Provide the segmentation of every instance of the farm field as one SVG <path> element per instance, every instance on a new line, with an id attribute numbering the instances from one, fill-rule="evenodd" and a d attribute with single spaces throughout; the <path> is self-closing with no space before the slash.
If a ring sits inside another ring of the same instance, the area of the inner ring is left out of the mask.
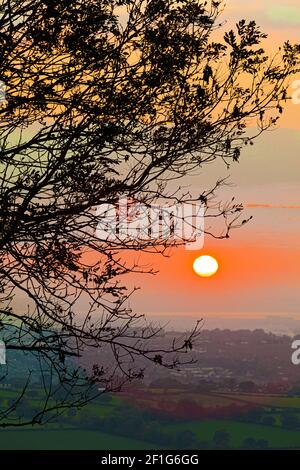
<path id="1" fill-rule="evenodd" d="M 300 448 L 300 431 L 290 431 L 279 427 L 259 425 L 248 423 L 244 423 L 228 420 L 207 420 L 202 422 L 187 422 L 169 426 L 169 428 L 172 432 L 180 430 L 188 430 L 193 432 L 201 440 L 211 442 L 212 439 L 215 432 L 219 430 L 224 430 L 228 432 L 230 436 L 230 447 L 237 449 L 241 447 L 244 440 L 250 437 L 257 439 L 264 439 L 269 441 L 269 448 L 275 449 L 286 448 Z"/>
<path id="2" fill-rule="evenodd" d="M 201 393 L 193 392 L 189 393 L 180 389 L 152 389 L 150 388 L 145 391 L 139 391 L 124 395 L 125 401 L 137 403 L 143 406 L 149 406 L 155 408 L 160 408 L 169 407 L 182 401 L 191 402 L 204 408 L 228 406 L 233 405 L 240 406 L 244 406 L 248 405 L 252 406 L 300 409 L 300 397 L 293 397 L 278 395 L 259 394 L 235 393 L 217 392 Z"/>
<path id="3" fill-rule="evenodd" d="M 36 430 L 27 430 L 10 430 L 0 431 L 0 450 L 141 450 L 153 449 L 158 448 L 152 444 L 137 440 L 107 434 L 95 431 L 86 431 L 70 429 L 58 430 L 59 429 L 47 430 L 38 429 Z"/>
<path id="4" fill-rule="evenodd" d="M 109 401 L 92 403 L 72 415 L 66 416 L 60 424 L 52 423 L 42 427 L 17 429 L 8 427 L 0 431 L 0 449 L 58 450 L 62 449 L 69 450 L 75 449 L 84 450 L 137 449 L 176 449 L 174 442 L 180 442 L 180 434 L 188 432 L 195 436 L 199 443 L 206 443 L 210 448 L 213 444 L 215 432 L 224 431 L 228 434 L 229 448 L 239 449 L 247 439 L 265 440 L 270 449 L 291 448 L 300 448 L 300 397 L 293 397 L 273 395 L 215 392 L 209 393 L 185 393 L 181 390 L 164 389 L 137 389 L 135 394 L 127 394 L 113 395 Z M 14 396 L 12 391 L 1 390 L 0 401 L 5 404 Z M 299 423 L 282 424 L 283 414 L 292 414 Z M 29 401 L 30 406 L 39 407 L 41 396 L 37 392 Z M 238 414 L 221 415 L 223 408 L 232 406 L 238 409 Z M 173 441 L 162 442 L 159 437 L 161 432 L 174 437 Z M 196 413 L 202 408 L 212 410 L 212 415 Z M 153 425 L 155 420 L 154 432 L 158 433 L 154 440 L 152 432 L 146 430 Z M 135 420 L 141 427 L 142 433 L 136 432 Z M 254 415 L 258 411 L 259 416 Z"/>

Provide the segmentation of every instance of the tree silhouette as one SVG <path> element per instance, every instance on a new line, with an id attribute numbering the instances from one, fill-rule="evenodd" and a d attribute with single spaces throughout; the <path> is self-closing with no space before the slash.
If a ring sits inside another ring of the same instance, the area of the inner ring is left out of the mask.
<path id="1" fill-rule="evenodd" d="M 212 188 L 202 188 L 196 196 L 173 184 L 210 163 L 221 160 L 227 165 L 239 160 L 242 148 L 267 129 L 275 125 L 287 98 L 288 79 L 299 69 L 299 47 L 286 42 L 275 57 L 269 58 L 261 44 L 265 36 L 253 22 L 241 21 L 219 41 L 215 35 L 222 26 L 218 20 L 223 7 L 220 1 L 204 2 L 196 0 L 31 0 L 2 0 L 0 8 L 0 77 L 6 85 L 6 101 L 0 106 L 0 171 L 1 237 L 0 244 L 1 332 L 7 348 L 8 365 L 3 375 L 9 374 L 11 354 L 15 354 L 16 361 L 28 361 L 28 374 L 18 397 L 0 414 L 1 426 L 11 424 L 17 426 L 49 419 L 66 408 L 80 406 L 104 390 L 117 390 L 126 381 L 141 377 L 148 362 L 172 368 L 185 361 L 180 354 L 190 350 L 199 333 L 199 322 L 193 331 L 168 344 L 162 329 L 146 323 L 143 317 L 128 307 L 129 292 L 123 279 L 128 273 L 148 271 L 133 261 L 124 261 L 123 252 L 140 250 L 165 253 L 166 248 L 176 242 L 165 240 L 101 240 L 96 234 L 99 218 L 98 209 L 108 203 L 114 205 L 122 196 L 148 206 L 166 201 L 173 203 L 197 201 L 205 206 L 205 216 L 211 221 L 220 217 L 226 223 L 221 231 L 205 230 L 216 238 L 228 238 L 230 229 L 247 222 L 239 219 L 242 206 L 233 202 L 216 202 L 216 191 L 225 181 L 219 180 Z M 40 410 L 25 420 L 15 413 L 37 372 L 44 395 Z M 86 351 L 94 357 L 92 365 L 85 355 Z"/>

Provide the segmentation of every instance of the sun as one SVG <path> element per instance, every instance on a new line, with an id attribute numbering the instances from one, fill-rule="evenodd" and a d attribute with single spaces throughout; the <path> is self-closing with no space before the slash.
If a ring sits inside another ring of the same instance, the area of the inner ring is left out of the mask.
<path id="1" fill-rule="evenodd" d="M 193 264 L 193 268 L 196 274 L 202 277 L 210 277 L 214 275 L 218 270 L 219 266 L 217 261 L 214 257 L 206 255 L 204 255 L 199 257 L 195 260 Z"/>

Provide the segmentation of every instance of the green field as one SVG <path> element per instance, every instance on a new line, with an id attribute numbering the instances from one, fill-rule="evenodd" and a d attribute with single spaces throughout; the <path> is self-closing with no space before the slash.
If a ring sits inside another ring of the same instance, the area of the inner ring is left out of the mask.
<path id="1" fill-rule="evenodd" d="M 218 393 L 209 395 L 197 394 L 193 393 L 191 403 L 219 406 L 227 400 L 231 403 L 240 402 L 253 405 L 253 409 L 261 410 L 260 418 L 247 419 L 241 415 L 240 420 L 228 419 L 206 418 L 195 420 L 188 418 L 184 421 L 166 417 L 161 419 L 155 413 L 151 415 L 151 406 L 153 402 L 153 393 L 143 397 L 143 406 L 131 397 L 127 397 L 115 395 L 107 402 L 96 401 L 81 410 L 76 410 L 75 415 L 63 415 L 64 420 L 59 423 L 52 422 L 42 427 L 26 428 L 8 428 L 0 429 L 0 450 L 76 450 L 155 449 L 163 448 L 170 449 L 176 445 L 180 446 L 182 431 L 192 431 L 200 446 L 205 441 L 210 448 L 214 446 L 214 436 L 217 431 L 224 430 L 229 434 L 229 448 L 237 449 L 242 448 L 246 439 L 265 440 L 271 449 L 290 448 L 300 448 L 300 397 L 296 397 Z M 298 418 L 298 424 L 295 428 L 282 423 L 282 414 L 287 412 Z M 14 392 L 4 390 L 0 395 L 2 406 L 7 406 L 9 399 L 14 396 Z M 34 397 L 27 398 L 29 404 L 36 407 L 40 406 L 41 395 L 37 392 Z M 172 392 L 168 403 L 178 401 L 182 394 Z M 264 424 L 263 418 L 273 417 L 273 422 L 269 425 Z M 161 440 L 160 432 L 171 436 L 171 440 Z M 141 434 L 149 425 L 152 426 L 150 433 Z M 156 392 L 156 402 L 160 402 L 161 393 Z M 141 418 L 143 422 L 143 428 L 138 428 Z M 105 423 L 117 423 L 105 428 Z M 146 414 L 140 418 L 145 410 Z"/>
<path id="2" fill-rule="evenodd" d="M 266 426 L 258 424 L 244 423 L 227 420 L 206 420 L 208 421 L 196 422 L 186 422 L 168 426 L 169 430 L 173 432 L 177 430 L 189 430 L 195 433 L 200 441 L 207 441 L 211 442 L 214 433 L 218 430 L 225 430 L 229 433 L 231 438 L 230 442 L 230 446 L 234 448 L 240 448 L 244 440 L 250 437 L 257 439 L 266 439 L 269 443 L 269 447 L 274 449 L 281 448 L 295 447 L 300 448 L 300 431 L 291 431 L 273 426 Z"/>
<path id="3" fill-rule="evenodd" d="M 159 446 L 141 441 L 107 434 L 95 431 L 89 431 L 69 429 L 61 430 L 43 430 L 39 429 L 33 430 L 23 429 L 25 430 L 4 430 L 0 432 L 0 450 L 21 450 L 25 449 L 36 450 L 114 450 L 118 449 L 123 450 L 136 450 L 159 449 Z M 216 421 L 192 422 L 186 422 L 174 425 L 166 426 L 172 432 L 180 430 L 191 430 L 196 434 L 200 441 L 206 441 L 211 442 L 215 431 L 223 429 L 229 432 L 231 437 L 230 446 L 233 448 L 240 448 L 243 442 L 246 438 L 253 437 L 256 439 L 267 439 L 269 442 L 269 447 L 274 449 L 285 448 L 300 448 L 300 432 L 285 430 L 281 428 L 222 420 L 214 420 Z"/>
<path id="4" fill-rule="evenodd" d="M 10 430 L 0 431 L 0 450 L 118 450 L 142 450 L 159 448 L 146 442 L 111 435 L 93 431 L 67 430 L 23 430 Z"/>

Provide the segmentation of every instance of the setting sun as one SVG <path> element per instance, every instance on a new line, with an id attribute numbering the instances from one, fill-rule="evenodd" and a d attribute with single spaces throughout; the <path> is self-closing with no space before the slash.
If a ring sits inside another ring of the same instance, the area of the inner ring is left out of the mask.
<path id="1" fill-rule="evenodd" d="M 210 277 L 214 275 L 217 271 L 219 267 L 218 264 L 217 260 L 211 256 L 205 255 L 199 257 L 195 260 L 193 264 L 193 268 L 196 274 L 202 277 Z"/>

